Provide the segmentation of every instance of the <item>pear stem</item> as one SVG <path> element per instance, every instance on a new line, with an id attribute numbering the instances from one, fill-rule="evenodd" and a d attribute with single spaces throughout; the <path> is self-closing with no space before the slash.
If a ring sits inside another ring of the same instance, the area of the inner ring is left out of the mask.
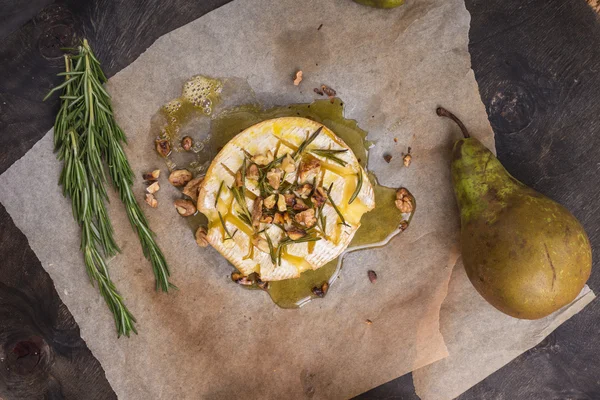
<path id="1" fill-rule="evenodd" d="M 467 129 L 460 119 L 458 119 L 455 115 L 444 108 L 442 107 L 438 107 L 436 111 L 437 115 L 440 116 L 446 117 L 452 119 L 459 127 L 463 134 L 464 138 L 470 138 L 470 135 Z"/>

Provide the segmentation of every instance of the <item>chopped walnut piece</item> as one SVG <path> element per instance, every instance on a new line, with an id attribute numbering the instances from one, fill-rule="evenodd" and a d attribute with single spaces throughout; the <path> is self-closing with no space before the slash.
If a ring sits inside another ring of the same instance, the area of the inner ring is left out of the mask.
<path id="1" fill-rule="evenodd" d="M 270 253 L 270 249 L 268 243 L 266 239 L 260 236 L 254 236 L 252 239 L 252 244 L 260 250 L 266 253 Z"/>
<path id="2" fill-rule="evenodd" d="M 305 236 L 306 236 L 306 231 L 302 229 L 295 227 L 292 226 L 289 230 L 286 231 L 289 238 L 293 240 L 297 240 Z"/>
<path id="3" fill-rule="evenodd" d="M 285 229 L 287 230 L 291 228 L 292 226 L 292 220 L 289 214 L 288 213 L 284 213 L 283 216 L 284 222 L 283 224 Z"/>
<path id="4" fill-rule="evenodd" d="M 403 213 L 410 213 L 413 211 L 414 207 L 413 203 L 414 199 L 412 195 L 408 191 L 408 190 L 404 188 L 400 188 L 396 193 L 396 199 L 395 204 L 398 209 Z"/>
<path id="5" fill-rule="evenodd" d="M 192 173 L 189 171 L 185 169 L 182 169 L 178 170 L 172 171 L 168 179 L 170 183 L 174 186 L 183 186 L 192 180 Z"/>
<path id="6" fill-rule="evenodd" d="M 334 103 L 334 99 L 337 93 L 336 92 L 333 88 L 331 88 L 326 85 L 322 85 L 321 88 L 322 92 L 326 95 L 327 95 L 330 100 L 331 103 Z"/>
<path id="7" fill-rule="evenodd" d="M 266 165 L 273 161 L 274 160 L 274 156 L 272 151 L 270 150 L 269 149 L 265 155 L 260 154 L 252 156 L 252 161 L 257 164 L 263 166 L 261 165 Z"/>
<path id="8" fill-rule="evenodd" d="M 258 228 L 262 217 L 262 212 L 263 200 L 261 197 L 257 197 L 254 201 L 253 205 L 252 214 L 252 224 L 253 228 Z"/>
<path id="9" fill-rule="evenodd" d="M 285 221 L 283 215 L 284 214 L 279 213 L 275 213 L 273 220 L 273 224 L 283 225 Z"/>
<path id="10" fill-rule="evenodd" d="M 277 198 L 275 194 L 272 194 L 265 199 L 263 204 L 265 208 L 270 209 L 274 208 L 275 204 L 276 206 Z"/>
<path id="11" fill-rule="evenodd" d="M 259 176 L 259 172 L 258 167 L 256 164 L 250 164 L 247 169 L 246 174 L 246 178 L 249 179 L 254 180 L 258 180 Z"/>
<path id="12" fill-rule="evenodd" d="M 283 159 L 281 168 L 287 173 L 291 173 L 295 171 L 296 168 L 294 160 L 289 153 L 288 153 L 284 159 Z"/>
<path id="13" fill-rule="evenodd" d="M 145 199 L 145 201 L 150 207 L 155 208 L 157 207 L 158 203 L 153 194 L 149 193 L 147 193 Z"/>
<path id="14" fill-rule="evenodd" d="M 275 168 L 268 172 L 267 173 L 267 179 L 271 187 L 276 190 L 280 187 L 281 183 L 281 179 L 283 175 L 283 171 L 279 168 Z"/>
<path id="15" fill-rule="evenodd" d="M 273 222 L 273 217 L 269 215 L 262 215 L 260 221 L 261 223 L 265 223 L 270 224 Z"/>
<path id="16" fill-rule="evenodd" d="M 287 206 L 293 207 L 294 206 L 296 202 L 296 198 L 294 194 L 292 193 L 285 193 L 284 195 L 285 201 Z"/>
<path id="17" fill-rule="evenodd" d="M 303 72 L 300 70 L 298 70 L 295 75 L 294 80 L 293 82 L 295 86 L 298 86 L 302 80 L 303 78 Z"/>
<path id="18" fill-rule="evenodd" d="M 316 224 L 317 220 L 315 216 L 315 210 L 313 209 L 310 209 L 303 211 L 295 215 L 295 221 L 299 224 L 308 228 L 312 227 Z"/>
<path id="19" fill-rule="evenodd" d="M 307 199 L 312 191 L 313 187 L 311 184 L 305 183 L 296 189 L 294 192 L 298 197 L 305 199 Z"/>
<path id="20" fill-rule="evenodd" d="M 200 247 L 206 247 L 208 246 L 207 231 L 205 227 L 199 227 L 196 232 L 195 234 L 196 242 Z"/>
<path id="21" fill-rule="evenodd" d="M 317 187 L 311 197 L 311 200 L 314 206 L 318 208 L 322 206 L 327 200 L 327 195 L 325 191 L 322 187 Z"/>
<path id="22" fill-rule="evenodd" d="M 309 208 L 307 204 L 301 199 L 297 199 L 294 205 L 293 206 L 293 210 L 298 211 L 303 211 L 308 209 Z"/>
<path id="23" fill-rule="evenodd" d="M 147 181 L 157 181 L 160 175 L 160 169 L 156 169 L 151 172 L 143 174 L 143 179 Z"/>
<path id="24" fill-rule="evenodd" d="M 178 213 L 182 216 L 186 217 L 195 214 L 196 210 L 196 206 L 189 200 L 181 199 L 177 199 L 174 203 L 176 209 Z"/>
<path id="25" fill-rule="evenodd" d="M 193 140 L 192 139 L 190 136 L 186 136 L 182 139 L 181 144 L 182 148 L 186 151 L 188 151 L 192 148 L 193 144 Z"/>
<path id="26" fill-rule="evenodd" d="M 166 139 L 157 139 L 155 142 L 156 146 L 156 150 L 162 157 L 166 157 L 170 154 L 171 150 L 169 141 Z"/>
<path id="27" fill-rule="evenodd" d="M 409 167 L 412 161 L 412 156 L 409 152 L 408 154 L 404 155 L 403 159 L 403 163 L 405 167 Z"/>
<path id="28" fill-rule="evenodd" d="M 313 178 L 316 174 L 320 168 L 320 161 L 315 158 L 311 158 L 301 162 L 298 173 L 298 177 L 300 182 L 305 182 Z"/>
<path id="29" fill-rule="evenodd" d="M 284 212 L 288 209 L 287 208 L 284 195 L 279 194 L 278 197 L 277 201 L 277 205 L 278 211 L 283 212 Z"/>
<path id="30" fill-rule="evenodd" d="M 153 194 L 157 192 L 160 188 L 160 186 L 158 180 L 147 187 L 146 190 L 147 192 Z"/>
<path id="31" fill-rule="evenodd" d="M 390 163 L 392 159 L 392 155 L 390 154 L 385 154 L 383 157 L 386 162 L 389 163 Z"/>
<path id="32" fill-rule="evenodd" d="M 200 185 L 204 179 L 204 175 L 201 175 L 197 177 L 188 182 L 185 186 L 183 190 L 183 194 L 189 197 L 195 202 L 197 201 L 198 197 L 198 193 L 200 186 Z"/>
<path id="33" fill-rule="evenodd" d="M 235 187 L 240 187 L 244 186 L 244 181 L 243 183 L 242 175 L 241 171 L 237 171 L 235 175 Z"/>

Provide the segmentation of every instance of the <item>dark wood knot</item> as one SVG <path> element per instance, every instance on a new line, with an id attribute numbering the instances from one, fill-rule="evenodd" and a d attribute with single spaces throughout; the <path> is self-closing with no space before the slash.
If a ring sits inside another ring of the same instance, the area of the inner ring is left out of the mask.
<path id="1" fill-rule="evenodd" d="M 488 118 L 496 133 L 512 134 L 521 131 L 527 127 L 532 121 L 536 111 L 536 107 L 531 94 L 529 90 L 521 84 L 512 82 L 508 82 L 497 89 L 491 100 L 488 107 Z"/>
<path id="2" fill-rule="evenodd" d="M 42 338 L 37 336 L 32 337 L 18 341 L 9 346 L 5 351 L 6 357 L 4 361 L 5 367 L 7 370 L 19 375 L 27 375 L 32 373 L 40 366 L 47 363 L 43 361 L 48 357 L 48 346 Z"/>

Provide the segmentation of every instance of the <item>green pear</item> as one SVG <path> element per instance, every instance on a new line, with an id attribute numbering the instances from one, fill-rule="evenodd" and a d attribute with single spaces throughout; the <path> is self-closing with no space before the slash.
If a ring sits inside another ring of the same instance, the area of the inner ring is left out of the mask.
<path id="1" fill-rule="evenodd" d="M 471 282 L 484 299 L 499 310 L 513 317 L 524 319 L 537 319 L 545 317 L 574 300 L 585 284 L 591 273 L 592 256 L 590 244 L 585 231 L 577 219 L 563 206 L 523 184 L 509 174 L 492 152 L 476 139 L 471 138 L 463 123 L 453 114 L 439 107 L 436 114 L 453 119 L 459 126 L 464 136 L 454 144 L 451 168 L 453 185 L 460 212 L 461 222 L 461 251 L 466 272 Z"/>

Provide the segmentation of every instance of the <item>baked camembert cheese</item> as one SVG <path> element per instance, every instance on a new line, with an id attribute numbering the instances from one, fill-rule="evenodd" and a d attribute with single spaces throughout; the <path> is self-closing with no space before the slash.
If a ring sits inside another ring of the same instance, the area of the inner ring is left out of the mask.
<path id="1" fill-rule="evenodd" d="M 262 281 L 272 281 L 295 278 L 305 271 L 318 269 L 341 254 L 348 246 L 359 227 L 362 215 L 375 207 L 373 187 L 356 157 L 348 146 L 328 128 L 314 121 L 298 117 L 285 117 L 264 121 L 248 128 L 229 141 L 213 160 L 200 187 L 197 207 L 209 220 L 206 240 L 244 275 L 257 273 Z"/>

